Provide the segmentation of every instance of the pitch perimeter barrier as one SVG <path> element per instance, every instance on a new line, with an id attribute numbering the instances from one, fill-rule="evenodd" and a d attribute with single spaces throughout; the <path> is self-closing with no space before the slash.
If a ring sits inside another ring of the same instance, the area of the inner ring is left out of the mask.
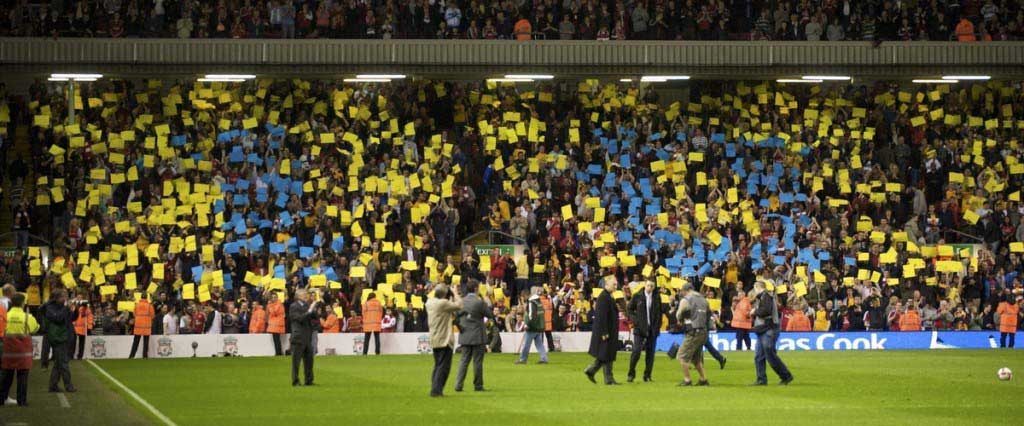
<path id="1" fill-rule="evenodd" d="M 992 331 L 928 331 L 924 332 L 833 332 L 781 333 L 777 348 L 786 351 L 876 350 L 989 349 L 998 348 L 999 333 Z M 207 357 L 228 355 L 237 356 L 274 356 L 272 337 L 268 334 L 222 334 L 218 335 L 191 335 L 151 336 L 148 356 L 155 358 Z M 101 359 L 122 359 L 129 357 L 133 336 L 88 336 L 85 341 L 84 358 Z M 430 354 L 431 350 L 427 333 L 381 333 L 381 346 L 383 354 Z M 318 355 L 361 355 L 365 342 L 361 333 L 318 334 Z M 589 349 L 590 333 L 586 332 L 553 332 L 555 351 L 568 352 L 585 352 Z M 709 340 L 720 351 L 736 351 L 736 337 L 734 332 L 711 333 Z M 518 352 L 524 333 L 502 333 L 502 351 L 508 353 Z M 671 345 L 682 341 L 683 335 L 664 333 L 658 337 L 657 351 L 666 351 Z M 632 346 L 631 333 L 621 332 L 619 337 L 625 351 Z M 36 335 L 33 339 L 34 358 L 39 358 L 42 338 Z M 282 337 L 283 347 L 288 348 L 288 335 Z M 1017 341 L 1024 341 L 1024 333 L 1017 332 Z M 756 337 L 751 333 L 752 342 L 756 347 Z"/>

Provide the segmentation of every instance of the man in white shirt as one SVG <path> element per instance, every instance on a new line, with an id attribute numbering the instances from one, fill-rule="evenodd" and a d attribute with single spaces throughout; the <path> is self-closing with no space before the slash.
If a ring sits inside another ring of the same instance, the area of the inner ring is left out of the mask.
<path id="1" fill-rule="evenodd" d="M 163 325 L 164 335 L 175 335 L 179 334 L 179 319 L 176 313 L 175 306 L 167 305 L 168 312 L 163 316 Z"/>

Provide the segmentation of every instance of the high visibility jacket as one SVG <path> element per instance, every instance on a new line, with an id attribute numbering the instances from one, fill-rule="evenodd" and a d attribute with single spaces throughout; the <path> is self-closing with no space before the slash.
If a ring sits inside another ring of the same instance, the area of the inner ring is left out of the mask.
<path id="1" fill-rule="evenodd" d="M 744 296 L 738 301 L 736 307 L 733 311 L 733 317 L 731 323 L 732 327 L 737 329 L 748 330 L 752 328 L 752 322 L 750 314 L 751 308 L 751 304 L 748 298 Z"/>
<path id="2" fill-rule="evenodd" d="M 268 314 L 269 318 L 267 328 L 267 332 L 274 334 L 281 334 L 285 333 L 285 311 L 282 303 L 279 301 L 268 304 Z"/>
<path id="3" fill-rule="evenodd" d="M 7 316 L 7 312 L 6 308 L 2 305 L 0 305 L 0 337 L 4 336 L 6 332 Z"/>
<path id="4" fill-rule="evenodd" d="M 334 313 L 330 313 L 326 319 L 321 319 L 321 324 L 324 333 L 340 333 L 340 324 L 338 318 Z"/>
<path id="5" fill-rule="evenodd" d="M 89 330 L 91 330 L 94 326 L 94 316 L 89 306 L 82 306 L 78 308 L 79 310 L 79 314 L 77 319 L 75 320 L 74 325 L 76 335 L 83 336 L 87 335 Z"/>
<path id="6" fill-rule="evenodd" d="M 545 322 L 544 331 L 553 331 L 553 323 L 552 319 L 553 311 L 553 305 L 550 299 L 547 295 L 543 295 L 539 298 L 544 308 L 544 320 Z"/>
<path id="7" fill-rule="evenodd" d="M 12 307 L 6 314 L 6 321 L 5 336 L 14 335 L 31 335 L 35 333 L 39 330 L 39 325 L 34 316 L 27 314 L 22 308 Z"/>
<path id="8" fill-rule="evenodd" d="M 999 316 L 999 331 L 1002 333 L 1012 333 L 1016 332 L 1018 320 L 1019 306 L 1015 304 L 1006 302 L 1001 302 L 997 308 L 997 313 Z"/>
<path id="9" fill-rule="evenodd" d="M 787 331 L 793 331 L 802 332 L 811 331 L 811 325 L 809 320 L 805 313 L 797 309 L 792 315 L 788 323 Z"/>
<path id="10" fill-rule="evenodd" d="M 267 314 L 265 309 L 261 307 L 257 307 L 253 309 L 248 332 L 252 334 L 257 334 L 266 333 L 267 329 Z"/>
<path id="11" fill-rule="evenodd" d="M 363 332 L 380 332 L 383 313 L 383 309 L 378 299 L 370 299 L 364 304 L 363 311 Z"/>
<path id="12" fill-rule="evenodd" d="M 134 312 L 134 335 L 139 336 L 150 336 L 152 333 L 152 322 L 155 314 L 154 309 L 147 299 L 136 302 Z"/>
<path id="13" fill-rule="evenodd" d="M 921 331 L 921 324 L 920 317 L 916 310 L 909 310 L 903 314 L 900 319 L 899 324 L 900 331 Z"/>

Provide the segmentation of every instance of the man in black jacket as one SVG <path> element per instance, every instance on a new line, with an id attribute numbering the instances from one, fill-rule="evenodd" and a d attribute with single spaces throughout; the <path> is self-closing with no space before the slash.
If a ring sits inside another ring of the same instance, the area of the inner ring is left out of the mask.
<path id="1" fill-rule="evenodd" d="M 765 283 L 759 280 L 754 283 L 754 289 L 756 296 L 755 305 L 753 309 L 754 325 L 753 329 L 757 336 L 758 344 L 756 349 L 755 364 L 757 380 L 753 385 L 762 386 L 767 384 L 765 364 L 767 362 L 781 379 L 780 384 L 787 385 L 793 380 L 793 376 L 777 354 L 776 345 L 780 329 L 780 317 L 776 301 L 772 292 L 765 290 Z"/>
<path id="2" fill-rule="evenodd" d="M 66 291 L 61 289 L 53 291 L 50 301 L 44 312 L 45 321 L 47 325 L 47 338 L 53 352 L 54 367 L 50 375 L 49 392 L 59 392 L 58 383 L 63 382 L 66 392 L 76 392 L 75 388 L 71 381 L 67 344 L 74 332 L 72 323 L 78 318 L 78 310 L 68 307 Z"/>
<path id="3" fill-rule="evenodd" d="M 630 358 L 629 371 L 627 378 L 628 383 L 635 380 L 636 366 L 640 358 L 641 351 L 645 351 L 645 367 L 643 377 L 644 382 L 650 381 L 655 357 L 655 344 L 659 334 L 662 320 L 663 308 L 658 290 L 653 282 L 647 281 L 642 291 L 633 295 L 627 307 L 627 311 L 634 324 L 632 353 Z"/>
<path id="4" fill-rule="evenodd" d="M 295 299 L 289 308 L 288 315 L 291 327 L 290 341 L 291 345 L 292 366 L 291 373 L 293 386 L 299 386 L 298 373 L 299 364 L 302 363 L 304 367 L 305 386 L 313 385 L 313 376 L 314 348 L 312 344 L 312 338 L 314 327 L 313 322 L 318 320 L 318 310 L 319 302 L 308 303 L 310 296 L 306 290 L 299 289 L 295 294 Z"/>
<path id="5" fill-rule="evenodd" d="M 595 375 L 603 366 L 605 385 L 618 385 L 613 376 L 612 367 L 617 355 L 618 337 L 617 325 L 618 321 L 618 310 L 611 295 L 616 289 L 615 279 L 604 279 L 604 290 L 597 298 L 595 305 L 592 333 L 589 350 L 589 354 L 595 358 L 594 363 L 585 370 L 585 374 L 591 382 L 596 384 Z"/>

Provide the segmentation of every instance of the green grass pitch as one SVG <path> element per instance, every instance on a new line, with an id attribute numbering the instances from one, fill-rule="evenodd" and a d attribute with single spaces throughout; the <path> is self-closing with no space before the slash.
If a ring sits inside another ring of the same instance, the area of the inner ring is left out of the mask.
<path id="1" fill-rule="evenodd" d="M 316 386 L 293 388 L 289 382 L 290 358 L 237 358 L 105 360 L 96 363 L 178 425 L 414 425 L 425 424 L 492 425 L 561 424 L 569 425 L 692 424 L 783 424 L 787 425 L 868 424 L 995 424 L 1020 424 L 1024 411 L 1024 388 L 1019 377 L 1007 383 L 996 380 L 996 369 L 1007 366 L 1019 374 L 1024 372 L 1024 355 L 1018 351 L 946 351 L 828 352 L 781 353 L 797 379 L 790 387 L 777 386 L 777 378 L 769 370 L 769 387 L 748 387 L 754 379 L 752 352 L 730 353 L 725 371 L 709 358 L 710 388 L 678 388 L 681 372 L 678 364 L 659 353 L 652 382 L 609 386 L 591 384 L 581 372 L 591 359 L 585 354 L 552 353 L 550 365 L 537 365 L 534 353 L 528 365 L 513 365 L 513 354 L 488 355 L 485 360 L 485 392 L 453 392 L 454 368 L 443 399 L 428 398 L 432 356 L 321 357 L 316 360 Z M 66 395 L 70 407 L 62 408 L 58 395 L 44 392 L 47 372 L 37 368 L 31 372 L 30 408 L 0 407 L 0 424 L 47 425 L 65 424 L 92 425 L 161 424 L 158 418 L 97 372 L 87 361 L 71 364 L 80 392 Z M 628 357 L 621 353 L 615 368 L 616 379 L 625 383 Z"/>

